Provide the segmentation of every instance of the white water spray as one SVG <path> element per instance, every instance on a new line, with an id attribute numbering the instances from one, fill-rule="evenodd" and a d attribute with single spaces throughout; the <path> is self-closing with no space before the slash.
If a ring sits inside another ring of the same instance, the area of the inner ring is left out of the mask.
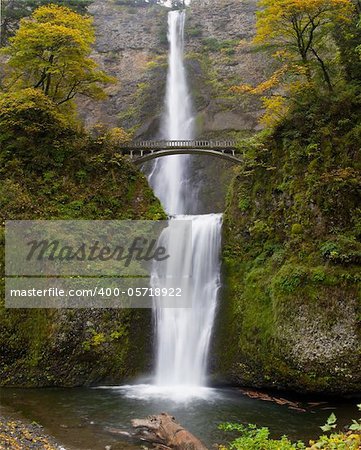
<path id="1" fill-rule="evenodd" d="M 154 311 L 157 333 L 155 386 L 166 391 L 172 398 L 203 395 L 202 387 L 205 386 L 209 345 L 215 316 L 217 297 L 220 281 L 219 257 L 221 229 L 221 214 L 194 216 L 184 216 L 191 208 L 193 199 L 187 183 L 190 158 L 184 155 L 159 158 L 150 177 L 150 181 L 156 193 L 168 213 L 174 216 L 173 220 L 192 220 L 192 277 L 188 281 L 189 285 L 187 290 L 192 297 L 192 308 L 161 308 L 157 301 Z M 166 101 L 162 132 L 162 138 L 171 140 L 190 139 L 194 137 L 192 109 L 189 91 L 187 84 L 183 56 L 185 12 L 173 11 L 168 14 L 169 64 L 167 82 Z M 184 262 L 190 259 L 184 253 L 187 246 L 178 241 L 176 247 L 179 254 L 179 268 L 169 268 L 169 273 L 177 273 L 180 278 L 188 274 L 190 267 Z M 169 248 L 176 248 L 169 242 Z M 167 238 L 172 240 L 172 233 Z"/>

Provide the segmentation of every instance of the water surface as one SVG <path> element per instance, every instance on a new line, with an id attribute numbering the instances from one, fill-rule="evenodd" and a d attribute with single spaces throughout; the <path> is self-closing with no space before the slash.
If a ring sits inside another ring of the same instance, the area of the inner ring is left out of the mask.
<path id="1" fill-rule="evenodd" d="M 60 388 L 32 389 L 1 389 L 1 403 L 6 406 L 10 406 L 25 417 L 42 425 L 67 448 L 97 450 L 104 449 L 106 445 L 111 445 L 113 450 L 125 449 L 133 450 L 141 448 L 140 443 L 130 443 L 120 436 L 112 433 L 111 428 L 126 431 L 130 429 L 130 420 L 136 418 L 142 418 L 150 414 L 157 414 L 164 411 L 174 415 L 178 421 L 206 443 L 210 447 L 215 443 L 226 442 L 228 435 L 217 429 L 218 424 L 225 421 L 248 423 L 255 423 L 259 426 L 269 426 L 274 437 L 287 434 L 294 439 L 310 439 L 320 434 L 319 426 L 323 425 L 331 412 L 335 412 L 338 418 L 339 425 L 343 426 L 359 416 L 355 402 L 331 402 L 314 407 L 307 407 L 307 412 L 303 413 L 269 402 L 249 399 L 236 389 L 204 389 L 204 396 L 191 401 L 175 402 L 157 395 L 146 395 L 144 387 L 128 389 L 119 387 L 101 388 L 86 388 L 64 389 Z"/>

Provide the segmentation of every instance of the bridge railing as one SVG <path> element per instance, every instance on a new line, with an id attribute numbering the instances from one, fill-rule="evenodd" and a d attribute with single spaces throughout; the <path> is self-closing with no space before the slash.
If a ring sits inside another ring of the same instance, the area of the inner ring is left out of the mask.
<path id="1" fill-rule="evenodd" d="M 240 156 L 237 151 L 237 146 L 235 141 L 228 140 L 222 141 L 192 140 L 160 140 L 158 141 L 137 141 L 128 143 L 119 149 L 123 155 L 127 155 L 137 163 L 137 161 L 150 160 L 162 156 L 180 154 L 204 154 L 216 156 L 236 162 L 241 162 Z"/>
<path id="2" fill-rule="evenodd" d="M 180 148 L 190 149 L 194 148 L 197 149 L 201 148 L 210 149 L 236 149 L 236 142 L 229 140 L 222 141 L 204 140 L 159 140 L 157 141 L 135 141 L 128 144 L 126 146 L 127 149 L 157 149 Z"/>

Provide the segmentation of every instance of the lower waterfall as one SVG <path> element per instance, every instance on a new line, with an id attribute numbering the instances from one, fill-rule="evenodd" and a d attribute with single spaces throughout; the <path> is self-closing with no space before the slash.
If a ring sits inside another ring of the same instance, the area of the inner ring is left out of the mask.
<path id="1" fill-rule="evenodd" d="M 216 310 L 218 289 L 220 284 L 219 255 L 221 230 L 221 214 L 212 214 L 210 215 L 188 216 L 177 216 L 172 220 L 192 220 L 192 261 L 192 276 L 186 281 L 191 284 L 186 291 L 192 298 L 192 308 L 177 308 L 155 307 L 154 311 L 157 336 L 155 385 L 177 388 L 204 386 L 206 382 L 206 375 L 208 351 Z M 182 278 L 182 270 L 187 274 L 189 269 L 181 264 L 178 273 Z"/>

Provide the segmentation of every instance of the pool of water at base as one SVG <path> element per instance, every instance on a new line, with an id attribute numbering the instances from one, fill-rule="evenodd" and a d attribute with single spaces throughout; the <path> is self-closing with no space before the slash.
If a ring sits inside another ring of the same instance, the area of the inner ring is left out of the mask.
<path id="1" fill-rule="evenodd" d="M 166 390 L 163 396 L 145 385 L 137 387 L 110 387 L 88 388 L 58 388 L 26 389 L 4 388 L 0 390 L 1 404 L 12 409 L 25 418 L 38 423 L 45 427 L 47 432 L 53 436 L 68 449 L 95 450 L 104 450 L 108 445 L 113 450 L 133 450 L 142 448 L 140 443 L 129 442 L 114 430 L 129 431 L 131 419 L 140 418 L 165 411 L 175 416 L 178 422 L 204 441 L 210 448 L 217 443 L 224 443 L 232 437 L 217 429 L 219 424 L 226 421 L 231 422 L 251 423 L 269 427 L 273 436 L 278 437 L 285 433 L 293 439 L 310 439 L 320 434 L 319 426 L 324 424 L 331 411 L 336 413 L 340 427 L 350 423 L 352 418 L 358 418 L 357 401 L 328 401 L 315 405 L 305 404 L 306 413 L 270 402 L 248 398 L 236 388 L 205 389 L 196 397 L 175 398 L 171 401 Z M 317 399 L 308 399 L 309 403 Z"/>

